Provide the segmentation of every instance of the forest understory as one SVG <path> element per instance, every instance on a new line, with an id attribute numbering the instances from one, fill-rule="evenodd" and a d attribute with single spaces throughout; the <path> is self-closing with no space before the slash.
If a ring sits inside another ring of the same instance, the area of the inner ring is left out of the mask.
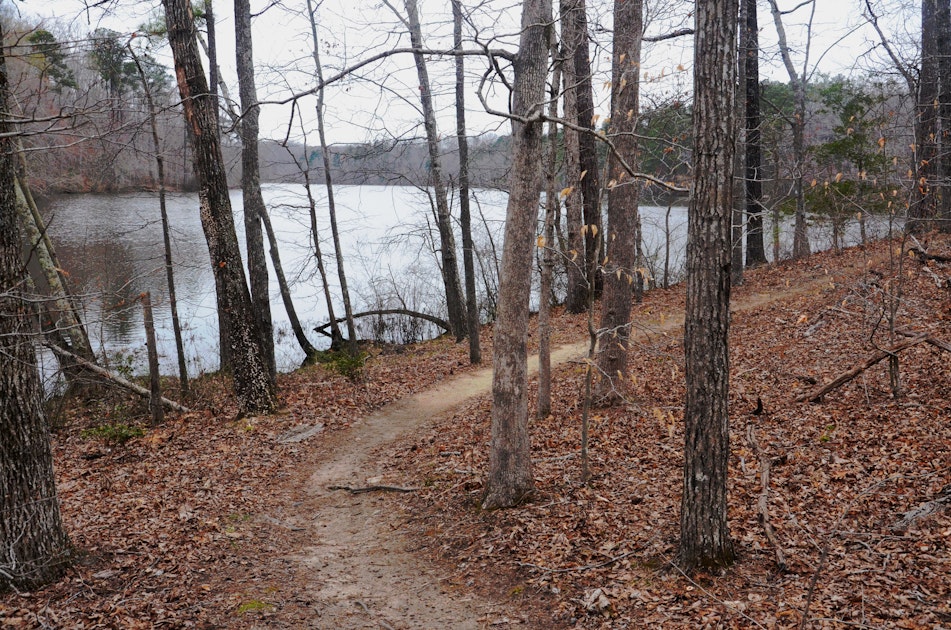
<path id="1" fill-rule="evenodd" d="M 552 416 L 531 422 L 536 494 L 520 508 L 485 513 L 478 508 L 487 458 L 489 395 L 473 397 L 449 414 L 371 452 L 381 473 L 366 480 L 375 508 L 368 513 L 438 576 L 446 592 L 465 593 L 494 605 L 475 627 L 579 628 L 951 628 L 951 408 L 951 238 L 933 235 L 919 242 L 896 240 L 748 271 L 744 285 L 734 290 L 731 338 L 731 441 L 729 515 L 738 563 L 722 575 L 680 573 L 675 565 L 683 457 L 683 287 L 650 291 L 634 310 L 636 335 L 625 402 L 592 411 L 590 453 L 594 479 L 580 483 L 579 444 L 585 373 L 583 351 L 554 370 Z M 320 516 L 308 513 L 311 473 L 342 442 L 360 439 L 361 417 L 469 371 L 466 345 L 442 339 L 373 354 L 356 380 L 319 365 L 281 376 L 282 412 L 270 417 L 238 417 L 225 383 L 209 377 L 196 382 L 191 412 L 150 428 L 145 404 L 116 393 L 84 401 L 70 400 L 53 410 L 55 460 L 63 517 L 77 554 L 65 579 L 42 590 L 0 595 L 0 627 L 164 627 L 323 627 L 306 584 L 315 577 L 298 559 L 315 534 L 310 524 Z M 587 318 L 558 312 L 553 317 L 553 345 L 585 342 Z M 375 616 L 356 598 L 351 627 L 440 627 Z M 811 393 L 851 370 L 856 376 L 810 403 Z M 482 330 L 483 356 L 491 357 L 491 328 Z M 440 592 L 415 592 L 407 597 L 441 597 Z"/>

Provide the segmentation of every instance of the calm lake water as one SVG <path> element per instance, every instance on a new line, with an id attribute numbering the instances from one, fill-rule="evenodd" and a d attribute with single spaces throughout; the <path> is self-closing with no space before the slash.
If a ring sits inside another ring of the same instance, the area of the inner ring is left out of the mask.
<path id="1" fill-rule="evenodd" d="M 51 235 L 74 292 L 81 295 L 86 322 L 96 347 L 113 365 L 122 364 L 143 372 L 146 355 L 141 308 L 135 300 L 140 293 L 151 291 L 162 367 L 164 373 L 177 374 L 165 276 L 160 217 L 156 193 L 73 195 L 56 198 L 46 210 Z M 415 187 L 341 186 L 335 190 L 348 281 L 355 310 L 401 307 L 442 315 L 442 285 L 434 247 L 434 223 L 426 194 Z M 196 194 L 168 194 L 167 205 L 172 234 L 178 303 L 190 374 L 217 370 L 217 326 L 213 277 L 198 214 Z M 268 184 L 262 188 L 280 246 L 280 254 L 300 319 L 316 347 L 327 347 L 328 339 L 311 330 L 329 319 L 314 259 L 308 204 L 302 185 Z M 498 191 L 477 191 L 473 214 L 480 292 L 494 290 L 496 278 L 495 252 L 501 253 L 506 194 Z M 686 236 L 686 207 L 663 208 L 642 207 L 645 253 L 654 259 L 652 269 L 659 284 L 663 279 L 663 263 L 669 225 L 671 279 L 680 277 Z M 277 358 L 280 370 L 295 369 L 304 357 L 293 337 L 273 272 L 271 287 Z M 336 316 L 342 314 L 323 188 L 314 187 L 321 247 L 331 281 Z M 831 246 L 831 229 L 818 225 L 810 228 L 814 248 Z M 241 192 L 231 191 L 239 240 L 244 245 Z M 389 330 L 393 340 L 430 331 Z M 788 253 L 791 228 L 783 225 L 783 250 Z M 857 226 L 849 226 L 848 243 L 858 242 Z M 869 233 L 885 229 L 880 221 Z"/>

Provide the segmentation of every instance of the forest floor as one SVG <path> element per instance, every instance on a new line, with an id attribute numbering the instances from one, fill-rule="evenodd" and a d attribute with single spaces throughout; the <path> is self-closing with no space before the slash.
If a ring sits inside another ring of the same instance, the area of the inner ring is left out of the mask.
<path id="1" fill-rule="evenodd" d="M 894 241 L 750 271 L 734 293 L 731 338 L 730 524 L 739 561 L 722 575 L 680 573 L 675 565 L 682 466 L 683 287 L 651 291 L 635 309 L 636 340 L 625 402 L 594 410 L 591 420 L 592 480 L 580 484 L 579 450 L 587 318 L 556 313 L 553 323 L 559 363 L 553 374 L 553 415 L 531 423 L 536 496 L 517 509 L 485 513 L 478 508 L 487 457 L 490 371 L 467 365 L 467 346 L 445 339 L 374 353 L 355 380 L 318 365 L 280 377 L 283 410 L 270 417 L 239 418 L 221 380 L 198 378 L 191 412 L 149 428 L 141 403 L 116 394 L 53 407 L 54 453 L 63 515 L 77 558 L 62 581 L 41 590 L 0 595 L 0 627 L 560 628 L 790 628 L 951 628 L 951 418 L 951 260 L 921 260 L 906 253 L 911 244 Z M 796 400 L 874 356 L 880 348 L 896 348 L 900 393 L 893 396 L 886 358 L 814 402 Z M 934 236 L 924 246 L 928 254 L 951 258 L 951 239 Z M 482 333 L 483 357 L 491 358 L 491 329 Z M 767 537 L 762 513 L 776 533 Z"/>

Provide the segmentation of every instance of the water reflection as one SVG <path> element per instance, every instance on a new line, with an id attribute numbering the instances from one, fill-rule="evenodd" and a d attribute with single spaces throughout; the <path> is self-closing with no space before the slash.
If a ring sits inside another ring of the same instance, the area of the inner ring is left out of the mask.
<path id="1" fill-rule="evenodd" d="M 109 360 L 122 352 L 123 361 L 144 369 L 146 352 L 139 294 L 151 291 L 162 370 L 170 375 L 177 372 L 164 266 L 164 252 L 157 195 L 144 193 L 115 195 L 74 195 L 58 198 L 45 210 L 51 235 L 74 292 L 81 294 L 85 320 L 95 348 Z M 442 286 L 428 196 L 415 188 L 391 186 L 340 186 L 337 191 L 337 208 L 354 309 L 407 308 L 442 316 Z M 194 194 L 170 194 L 167 200 L 180 313 L 190 373 L 217 369 L 217 327 L 213 278 Z M 317 347 L 326 347 L 328 340 L 311 330 L 329 319 L 314 261 L 308 202 L 299 185 L 268 184 L 263 187 L 295 305 L 305 330 Z M 676 281 L 682 275 L 687 219 L 686 207 L 641 207 L 646 263 L 657 284 Z M 491 294 L 495 287 L 496 254 L 501 251 L 506 195 L 497 191 L 479 191 L 473 219 L 479 292 Z M 272 275 L 271 291 L 278 366 L 282 370 L 295 369 L 303 357 L 291 332 L 275 279 Z M 313 188 L 318 198 L 318 229 L 333 296 L 340 301 L 325 203 L 318 188 Z M 377 331 L 396 342 L 427 332 L 368 320 L 361 324 L 367 335 Z M 814 250 L 831 247 L 831 228 L 815 220 L 809 228 Z M 231 191 L 239 242 L 244 246 L 241 191 Z M 888 229 L 887 218 L 869 217 L 868 234 L 883 235 Z M 784 221 L 781 227 L 781 253 L 790 250 L 792 230 Z M 858 226 L 847 225 L 846 244 L 858 243 Z M 767 250 L 772 227 L 766 222 Z M 342 315 L 342 306 L 335 301 L 335 315 Z"/>

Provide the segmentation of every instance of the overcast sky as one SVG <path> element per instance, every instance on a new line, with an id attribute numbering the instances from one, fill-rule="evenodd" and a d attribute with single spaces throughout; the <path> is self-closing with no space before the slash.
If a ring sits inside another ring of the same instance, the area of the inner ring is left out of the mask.
<path id="1" fill-rule="evenodd" d="M 411 55 L 401 55 L 367 67 L 357 76 L 327 89 L 328 137 L 334 143 L 420 135 L 417 83 Z M 281 4 L 252 0 L 252 11 L 261 13 L 253 20 L 254 50 L 259 100 L 279 101 L 314 85 L 310 26 L 304 14 L 305 0 L 282 0 Z M 410 43 L 393 12 L 381 0 L 324 0 L 317 11 L 325 78 L 375 53 Z M 863 19 L 864 0 L 816 0 L 809 68 L 833 74 L 861 71 L 874 65 L 865 54 L 875 36 Z M 128 33 L 161 11 L 159 0 L 113 0 L 107 13 L 100 8 L 86 8 L 81 0 L 15 0 L 22 13 L 55 18 L 80 32 L 101 26 Z M 691 84 L 692 38 L 686 37 L 646 48 L 643 63 L 645 104 L 689 92 Z M 520 7 L 512 0 L 487 0 L 472 12 L 471 19 L 479 28 L 479 38 L 514 50 Z M 595 100 L 602 115 L 606 114 L 610 65 L 610 2 L 589 0 L 589 21 L 597 36 L 591 55 L 595 71 Z M 451 46 L 451 15 L 448 1 L 419 0 L 426 47 L 439 48 Z M 452 59 L 431 60 L 430 72 L 443 134 L 454 131 Z M 507 133 L 508 123 L 485 113 L 474 92 L 486 65 L 480 58 L 466 59 L 471 88 L 467 103 L 469 126 L 474 132 Z M 236 97 L 232 4 L 227 0 L 215 1 L 220 66 Z M 691 26 L 693 1 L 667 0 L 662 8 L 648 0 L 649 16 L 668 16 L 647 21 L 648 34 L 659 34 L 678 26 Z M 784 81 L 788 78 L 775 50 L 776 32 L 766 2 L 760 1 L 759 23 L 763 50 L 762 72 L 769 78 Z M 262 109 L 262 136 L 283 137 L 291 124 L 291 137 L 301 136 L 301 122 L 292 123 L 290 106 L 269 106 Z M 910 38 L 918 26 L 916 14 L 899 14 L 895 0 L 875 0 L 872 5 L 880 9 L 891 35 Z M 790 44 L 796 51 L 797 69 L 802 68 L 805 33 L 803 25 L 810 17 L 808 6 L 784 17 Z M 315 132 L 312 97 L 299 101 L 304 130 Z M 484 92 L 495 108 L 505 109 L 506 90 L 497 82 Z M 783 10 L 797 6 L 800 0 L 779 0 Z M 392 5 L 402 10 L 402 0 L 392 0 Z M 317 142 L 314 134 L 307 142 Z"/>

